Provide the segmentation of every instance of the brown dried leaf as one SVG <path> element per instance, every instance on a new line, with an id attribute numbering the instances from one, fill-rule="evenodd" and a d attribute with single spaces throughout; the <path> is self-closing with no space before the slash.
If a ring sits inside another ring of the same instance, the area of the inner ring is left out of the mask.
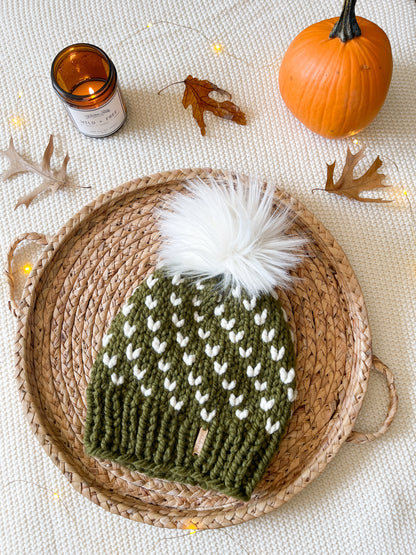
<path id="1" fill-rule="evenodd" d="M 363 202 L 390 202 L 392 201 L 379 198 L 375 198 L 361 197 L 360 194 L 364 191 L 368 191 L 386 187 L 381 182 L 385 175 L 377 172 L 378 169 L 383 163 L 378 156 L 369 169 L 360 177 L 356 179 L 353 178 L 353 172 L 355 167 L 364 156 L 365 144 L 356 154 L 352 154 L 348 147 L 347 152 L 346 161 L 341 176 L 335 184 L 333 178 L 335 163 L 331 164 L 327 164 L 327 178 L 325 190 L 348 198 Z"/>
<path id="2" fill-rule="evenodd" d="M 2 173 L 1 178 L 3 181 L 16 174 L 22 172 L 30 172 L 38 174 L 43 178 L 41 184 L 29 193 L 19 199 L 14 209 L 23 204 L 28 207 L 35 197 L 39 194 L 48 190 L 54 193 L 61 187 L 65 185 L 66 177 L 66 170 L 69 158 L 67 153 L 59 170 L 52 170 L 50 166 L 50 161 L 54 150 L 53 141 L 53 135 L 51 135 L 49 142 L 45 150 L 41 164 L 27 162 L 22 156 L 18 154 L 14 146 L 13 140 L 11 136 L 8 150 L 0 152 L 8 159 L 10 164 L 9 168 Z"/>
<path id="3" fill-rule="evenodd" d="M 190 104 L 192 107 L 193 115 L 197 122 L 201 130 L 202 135 L 206 135 L 204 117 L 204 112 L 209 111 L 218 117 L 231 120 L 241 125 L 246 125 L 246 119 L 245 115 L 237 105 L 230 101 L 232 97 L 230 93 L 221 89 L 214 84 L 206 80 L 200 80 L 189 75 L 184 81 L 185 87 L 184 95 L 182 101 L 185 110 Z M 229 99 L 221 102 L 214 99 L 208 95 L 213 92 L 217 92 L 227 97 Z"/>

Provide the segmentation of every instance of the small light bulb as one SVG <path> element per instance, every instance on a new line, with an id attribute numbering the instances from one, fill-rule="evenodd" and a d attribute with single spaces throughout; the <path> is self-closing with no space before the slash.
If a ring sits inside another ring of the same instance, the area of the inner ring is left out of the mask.
<path id="1" fill-rule="evenodd" d="M 150 21 L 147 25 L 147 28 L 149 28 L 153 25 L 152 24 Z"/>
<path id="2" fill-rule="evenodd" d="M 23 271 L 25 274 L 29 274 L 31 272 L 32 268 L 33 267 L 29 264 L 25 264 L 23 267 Z"/>
<path id="3" fill-rule="evenodd" d="M 403 190 L 403 195 L 407 196 L 405 195 L 407 195 L 407 190 Z"/>
<path id="4" fill-rule="evenodd" d="M 53 496 L 55 499 L 59 499 L 60 497 L 59 493 L 57 492 L 53 492 Z"/>
<path id="5" fill-rule="evenodd" d="M 19 91 L 18 96 L 19 99 L 22 98 L 23 94 L 23 91 Z"/>
<path id="6" fill-rule="evenodd" d="M 194 530 L 190 530 L 189 532 L 190 536 L 192 534 L 194 534 L 198 531 Z"/>
<path id="7" fill-rule="evenodd" d="M 221 44 L 217 43 L 214 43 L 212 47 L 215 53 L 219 53 L 223 50 L 223 46 Z"/>
<path id="8" fill-rule="evenodd" d="M 355 140 L 354 138 L 353 143 L 358 145 L 359 144 L 360 144 L 358 140 L 356 138 Z"/>
<path id="9" fill-rule="evenodd" d="M 10 121 L 14 127 L 19 127 L 23 126 L 24 122 L 23 118 L 21 116 L 15 115 L 17 116 L 13 116 Z"/>

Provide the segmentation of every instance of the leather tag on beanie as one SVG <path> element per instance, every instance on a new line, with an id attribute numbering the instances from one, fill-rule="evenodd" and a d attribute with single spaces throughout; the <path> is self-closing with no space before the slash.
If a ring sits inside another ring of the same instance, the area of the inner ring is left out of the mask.
<path id="1" fill-rule="evenodd" d="M 197 438 L 195 442 L 193 451 L 193 455 L 199 455 L 201 452 L 205 442 L 208 431 L 208 430 L 201 428 L 200 429 Z"/>

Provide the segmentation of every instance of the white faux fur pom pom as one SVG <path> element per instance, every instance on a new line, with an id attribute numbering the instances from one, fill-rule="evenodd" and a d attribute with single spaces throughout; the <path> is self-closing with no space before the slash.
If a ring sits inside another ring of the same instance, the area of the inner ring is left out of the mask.
<path id="1" fill-rule="evenodd" d="M 220 289 L 226 290 L 230 287 L 236 290 L 243 289 L 248 294 L 254 296 L 270 292 L 276 287 L 283 288 L 288 287 L 292 280 L 289 272 L 300 262 L 300 249 L 305 242 L 302 237 L 285 235 L 292 220 L 287 209 L 273 211 L 273 188 L 269 186 L 263 192 L 261 182 L 253 179 L 245 185 L 240 179 L 235 182 L 230 178 L 228 183 L 220 184 L 214 181 L 208 185 L 201 180 L 189 182 L 188 187 L 190 194 L 177 194 L 170 203 L 167 210 L 160 211 L 161 246 L 159 252 L 160 261 L 170 275 L 179 274 L 198 279 L 218 277 Z"/>

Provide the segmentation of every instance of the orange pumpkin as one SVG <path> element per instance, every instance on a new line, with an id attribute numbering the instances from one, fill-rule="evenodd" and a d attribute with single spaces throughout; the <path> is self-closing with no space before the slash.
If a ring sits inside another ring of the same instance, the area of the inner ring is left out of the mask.
<path id="1" fill-rule="evenodd" d="M 390 42 L 384 31 L 374 23 L 363 18 L 354 16 L 356 0 L 345 0 L 341 17 L 328 19 L 314 24 L 303 30 L 291 43 L 283 59 L 279 74 L 279 86 L 282 97 L 290 111 L 308 128 L 322 136 L 335 139 L 353 135 L 367 127 L 376 116 L 383 104 L 389 88 L 393 66 Z"/>

